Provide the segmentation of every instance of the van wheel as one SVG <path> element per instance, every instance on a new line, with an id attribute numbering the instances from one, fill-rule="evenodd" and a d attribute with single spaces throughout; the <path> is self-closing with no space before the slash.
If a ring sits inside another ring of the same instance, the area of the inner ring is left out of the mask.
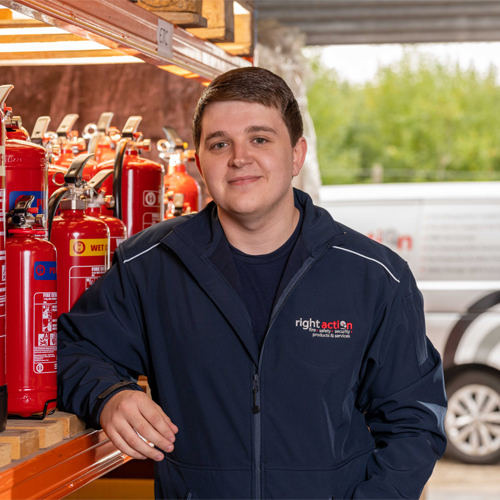
<path id="1" fill-rule="evenodd" d="M 445 386 L 448 398 L 448 409 L 445 419 L 445 429 L 448 440 L 446 455 L 465 463 L 476 464 L 492 464 L 500 461 L 500 377 L 486 372 L 472 370 L 463 373 L 454 378 Z"/>

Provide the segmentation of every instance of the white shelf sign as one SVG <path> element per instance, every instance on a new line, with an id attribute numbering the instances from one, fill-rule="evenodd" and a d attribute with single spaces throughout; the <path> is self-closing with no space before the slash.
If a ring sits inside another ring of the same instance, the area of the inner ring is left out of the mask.
<path id="1" fill-rule="evenodd" d="M 162 19 L 158 19 L 157 38 L 157 48 L 158 56 L 165 59 L 173 59 L 173 40 L 174 26 L 170 23 Z"/>

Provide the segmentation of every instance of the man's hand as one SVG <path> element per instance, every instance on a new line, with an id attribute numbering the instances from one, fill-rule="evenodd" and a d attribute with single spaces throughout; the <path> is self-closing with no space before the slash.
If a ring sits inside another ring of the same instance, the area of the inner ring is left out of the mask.
<path id="1" fill-rule="evenodd" d="M 170 453 L 174 448 L 173 443 L 178 429 L 160 407 L 155 403 L 143 392 L 132 390 L 125 390 L 116 394 L 105 404 L 100 416 L 100 424 L 113 444 L 121 451 L 136 459 L 143 459 L 150 458 L 157 461 L 163 460 L 163 454 L 146 443 L 137 433 L 139 434 L 159 448 Z"/>

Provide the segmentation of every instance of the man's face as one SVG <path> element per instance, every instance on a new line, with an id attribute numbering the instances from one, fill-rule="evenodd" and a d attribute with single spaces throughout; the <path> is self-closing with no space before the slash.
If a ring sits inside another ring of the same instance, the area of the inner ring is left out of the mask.
<path id="1" fill-rule="evenodd" d="M 299 173 L 305 158 L 306 148 L 305 139 L 301 138 L 295 147 L 292 147 L 288 130 L 279 112 L 274 108 L 266 107 L 260 104 L 241 101 L 224 101 L 211 103 L 205 108 L 202 119 L 202 130 L 197 164 L 209 191 L 219 208 L 233 217 L 262 216 L 280 209 L 292 192 L 291 179 Z"/>

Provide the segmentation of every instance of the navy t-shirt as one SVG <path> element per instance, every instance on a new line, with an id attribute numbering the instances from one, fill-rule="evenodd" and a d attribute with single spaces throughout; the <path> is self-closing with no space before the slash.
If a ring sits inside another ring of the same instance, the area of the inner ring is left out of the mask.
<path id="1" fill-rule="evenodd" d="M 286 243 L 272 253 L 260 255 L 247 255 L 229 244 L 230 248 L 239 279 L 239 292 L 251 318 L 252 326 L 259 350 L 264 339 L 269 323 L 278 290 L 281 281 L 290 256 L 299 236 L 302 223 L 302 211 L 299 221 L 292 235 Z"/>

